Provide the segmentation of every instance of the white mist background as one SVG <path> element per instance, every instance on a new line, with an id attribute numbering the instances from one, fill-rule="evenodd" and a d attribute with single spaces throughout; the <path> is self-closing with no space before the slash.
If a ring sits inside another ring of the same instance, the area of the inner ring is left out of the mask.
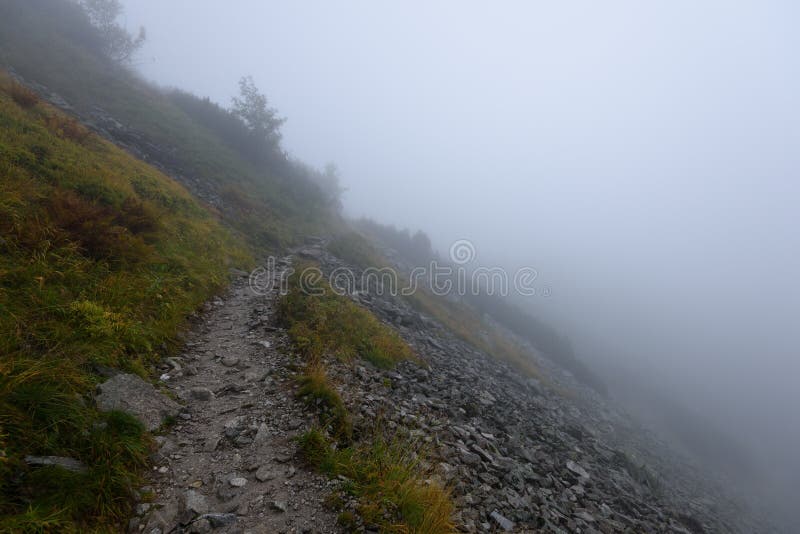
<path id="1" fill-rule="evenodd" d="M 800 447 L 800 360 L 798 356 L 800 244 L 800 140 L 798 4 L 786 1 L 742 2 L 721 1 L 489 2 L 450 1 L 391 4 L 364 1 L 236 2 L 126 0 L 128 25 L 146 25 L 149 39 L 138 68 L 148 77 L 228 104 L 240 76 L 250 74 L 288 121 L 283 129 L 285 146 L 295 155 L 317 166 L 336 161 L 348 190 L 344 198 L 347 214 L 425 230 L 442 252 L 459 237 L 474 241 L 482 264 L 537 267 L 554 296 L 530 302 L 536 312 L 557 322 L 574 340 L 582 358 L 607 376 L 621 375 L 663 391 L 711 419 L 751 449 L 784 498 L 800 481 L 796 452 Z"/>

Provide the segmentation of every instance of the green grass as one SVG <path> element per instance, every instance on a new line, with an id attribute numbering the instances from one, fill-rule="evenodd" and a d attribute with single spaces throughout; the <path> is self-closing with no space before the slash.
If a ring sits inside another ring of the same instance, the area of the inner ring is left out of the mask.
<path id="1" fill-rule="evenodd" d="M 352 436 L 352 421 L 341 397 L 331 382 L 324 366 L 321 362 L 309 364 L 299 379 L 300 388 L 297 395 L 304 398 L 309 405 L 322 408 L 321 422 L 328 430 L 340 440 L 349 441 Z"/>
<path id="2" fill-rule="evenodd" d="M 81 18 L 79 11 L 64 0 L 26 0 L 0 3 L 0 66 L 9 65 L 28 80 L 39 82 L 57 93 L 77 109 L 89 110 L 99 107 L 131 129 L 144 135 L 148 143 L 167 149 L 169 161 L 161 161 L 179 172 L 203 182 L 223 200 L 222 214 L 227 224 L 234 228 L 253 246 L 273 250 L 292 244 L 302 237 L 330 227 L 334 219 L 309 181 L 290 176 L 284 165 L 255 165 L 234 147 L 227 145 L 221 137 L 177 106 L 164 91 L 150 85 L 135 74 L 94 53 L 86 43 L 92 31 Z M 237 83 L 234 78 L 230 82 L 233 89 Z"/>
<path id="3" fill-rule="evenodd" d="M 86 131 L 74 121 L 40 102 L 20 100 L 8 78 L 0 75 L 0 451 L 0 531 L 72 530 L 109 527 L 126 518 L 131 503 L 130 490 L 145 462 L 149 439 L 136 422 L 121 414 L 97 414 L 89 398 L 99 378 L 91 370 L 96 363 L 146 375 L 152 363 L 178 345 L 176 336 L 190 313 L 227 284 L 229 266 L 245 267 L 252 261 L 242 242 L 225 229 L 215 215 L 171 179 Z M 54 468 L 30 469 L 21 460 L 26 454 L 76 457 L 91 467 L 88 473 L 79 475 Z"/>
<path id="4" fill-rule="evenodd" d="M 324 280 L 320 280 L 304 290 L 300 286 L 301 273 L 312 265 L 305 264 L 297 267 L 289 282 L 289 293 L 282 298 L 279 307 L 279 316 L 294 344 L 308 361 L 316 362 L 325 354 L 331 354 L 345 361 L 361 358 L 380 368 L 390 368 L 400 361 L 416 359 L 412 351 L 394 330 L 380 322 L 372 313 L 343 296 L 334 292 Z"/>
<path id="5" fill-rule="evenodd" d="M 454 527 L 451 520 L 453 508 L 449 492 L 437 483 L 429 479 L 430 474 L 420 461 L 424 453 L 417 444 L 398 438 L 385 438 L 379 433 L 371 440 L 347 447 L 333 447 L 328 438 L 319 430 L 313 429 L 298 438 L 299 447 L 305 459 L 318 470 L 332 477 L 344 477 L 345 482 L 344 491 L 359 500 L 358 512 L 367 524 L 378 525 L 383 532 L 433 534 L 454 532 Z"/>

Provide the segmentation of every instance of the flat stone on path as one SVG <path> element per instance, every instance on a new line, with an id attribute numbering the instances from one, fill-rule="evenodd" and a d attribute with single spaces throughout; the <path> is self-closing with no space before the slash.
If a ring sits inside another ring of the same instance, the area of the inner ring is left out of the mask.
<path id="1" fill-rule="evenodd" d="M 240 361 L 238 357 L 231 355 L 227 355 L 229 356 L 225 356 L 222 360 L 222 364 L 227 367 L 232 367 L 236 366 L 239 362 Z"/>
<path id="2" fill-rule="evenodd" d="M 98 386 L 98 394 L 95 401 L 99 410 L 104 411 L 119 410 L 134 416 L 142 422 L 149 432 L 158 429 L 166 418 L 177 416 L 180 409 L 179 405 L 173 400 L 157 391 L 155 387 L 133 374 L 118 374 Z"/>

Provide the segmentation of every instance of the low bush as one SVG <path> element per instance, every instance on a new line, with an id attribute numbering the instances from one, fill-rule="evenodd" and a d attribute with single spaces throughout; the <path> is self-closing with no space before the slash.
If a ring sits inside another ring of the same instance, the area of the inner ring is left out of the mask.
<path id="1" fill-rule="evenodd" d="M 12 82 L 9 89 L 9 93 L 14 102 L 20 106 L 27 109 L 36 105 L 40 100 L 38 96 L 35 92 L 23 85 L 17 82 Z"/>
<path id="2" fill-rule="evenodd" d="M 341 397 L 331 382 L 322 363 L 318 362 L 309 365 L 304 373 L 299 379 L 300 388 L 297 394 L 306 400 L 309 404 L 323 408 L 322 421 L 338 439 L 349 440 L 352 436 L 352 422 Z"/>
<path id="3" fill-rule="evenodd" d="M 87 141 L 92 134 L 89 130 L 73 118 L 65 116 L 60 113 L 54 113 L 47 118 L 46 123 L 48 128 L 54 133 L 60 137 L 81 144 Z"/>
<path id="4" fill-rule="evenodd" d="M 154 250 L 146 243 L 141 235 L 143 229 L 155 227 L 155 220 L 149 220 L 145 213 L 133 213 L 125 210 L 135 210 L 140 201 L 134 200 L 128 201 L 118 210 L 88 200 L 69 190 L 55 190 L 48 200 L 46 209 L 53 227 L 62 232 L 53 234 L 77 245 L 83 253 L 96 260 L 106 260 L 116 263 L 139 263 L 152 257 Z M 136 232 L 125 226 L 127 222 L 131 222 Z"/>

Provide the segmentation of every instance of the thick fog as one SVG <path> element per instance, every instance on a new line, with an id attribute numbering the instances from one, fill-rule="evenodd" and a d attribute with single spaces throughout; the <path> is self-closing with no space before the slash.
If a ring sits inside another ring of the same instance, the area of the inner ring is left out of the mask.
<path id="1" fill-rule="evenodd" d="M 667 1 L 651 2 L 308 2 L 126 0 L 128 25 L 146 25 L 149 41 L 137 60 L 140 71 L 161 84 L 179 86 L 227 105 L 241 76 L 249 73 L 287 120 L 283 144 L 296 156 L 318 166 L 334 161 L 348 190 L 344 199 L 346 213 L 426 231 L 441 252 L 455 239 L 472 239 L 483 265 L 534 266 L 553 295 L 532 298 L 525 304 L 570 335 L 581 357 L 610 383 L 612 394 L 655 422 L 691 412 L 714 437 L 704 461 L 745 453 L 744 461 L 717 462 L 751 494 L 763 488 L 771 501 L 791 503 L 800 482 L 800 403 L 798 338 L 800 330 L 800 214 L 800 68 L 796 2 Z"/>

